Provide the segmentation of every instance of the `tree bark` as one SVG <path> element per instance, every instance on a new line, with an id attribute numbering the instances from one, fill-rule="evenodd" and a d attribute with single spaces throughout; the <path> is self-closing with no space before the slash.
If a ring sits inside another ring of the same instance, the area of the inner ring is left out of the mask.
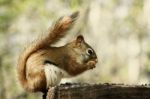
<path id="1" fill-rule="evenodd" d="M 67 83 L 69 84 L 63 84 L 59 86 L 55 87 L 54 99 L 150 99 L 150 85 L 132 85 L 114 84 L 73 84 Z M 47 99 L 51 99 L 48 97 L 51 97 L 49 92 L 47 94 Z"/>

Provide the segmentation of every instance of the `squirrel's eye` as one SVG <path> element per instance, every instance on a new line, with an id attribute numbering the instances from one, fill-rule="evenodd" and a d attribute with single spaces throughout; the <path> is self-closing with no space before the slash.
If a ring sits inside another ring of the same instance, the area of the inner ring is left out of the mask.
<path id="1" fill-rule="evenodd" d="M 87 54 L 90 55 L 92 55 L 93 54 L 93 50 L 90 48 L 87 49 Z"/>

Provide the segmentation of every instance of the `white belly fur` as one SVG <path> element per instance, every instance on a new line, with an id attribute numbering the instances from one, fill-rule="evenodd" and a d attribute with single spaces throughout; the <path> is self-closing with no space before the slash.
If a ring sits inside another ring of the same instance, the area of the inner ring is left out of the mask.
<path id="1" fill-rule="evenodd" d="M 47 89 L 49 86 L 53 87 L 51 86 L 55 86 L 60 83 L 61 79 L 61 78 L 65 77 L 69 77 L 68 73 L 54 65 L 50 64 L 46 64 L 48 65 L 45 65 L 44 69 L 47 83 Z"/>

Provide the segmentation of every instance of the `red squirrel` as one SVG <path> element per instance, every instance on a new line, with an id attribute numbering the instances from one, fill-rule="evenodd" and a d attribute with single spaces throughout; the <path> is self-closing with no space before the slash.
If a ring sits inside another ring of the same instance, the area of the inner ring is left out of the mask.
<path id="1" fill-rule="evenodd" d="M 44 38 L 35 40 L 35 41 L 26 48 L 24 50 L 20 55 L 18 62 L 17 70 L 18 72 L 18 77 L 21 84 L 25 90 L 33 92 L 37 92 L 39 91 L 44 92 L 50 87 L 56 86 L 60 82 L 61 78 L 75 76 L 82 73 L 87 70 L 94 68 L 97 62 L 97 57 L 95 52 L 90 45 L 88 45 L 85 41 L 83 36 L 81 35 L 77 36 L 77 38 L 71 42 L 59 47 L 52 47 L 51 45 L 57 42 L 67 34 L 69 29 L 71 29 L 79 14 L 77 11 L 69 16 L 61 17 L 48 31 L 48 32 Z"/>

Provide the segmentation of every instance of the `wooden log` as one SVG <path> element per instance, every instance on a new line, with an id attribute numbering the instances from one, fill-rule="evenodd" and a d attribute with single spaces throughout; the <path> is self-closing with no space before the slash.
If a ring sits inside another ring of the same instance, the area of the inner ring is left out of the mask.
<path id="1" fill-rule="evenodd" d="M 63 84 L 55 88 L 54 99 L 150 99 L 150 85 L 131 85 L 115 84 L 73 84 L 67 83 L 69 84 Z M 52 94 L 48 92 L 47 99 L 50 99 L 49 96 L 50 98 L 49 94 Z"/>

